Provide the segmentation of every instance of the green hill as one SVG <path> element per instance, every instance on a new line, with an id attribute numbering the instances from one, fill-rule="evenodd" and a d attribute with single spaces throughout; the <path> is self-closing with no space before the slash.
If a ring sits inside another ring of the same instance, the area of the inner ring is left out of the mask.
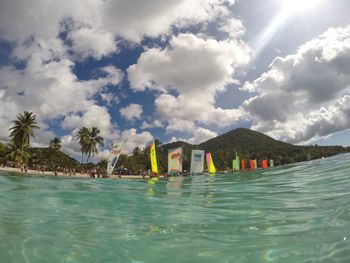
<path id="1" fill-rule="evenodd" d="M 79 170 L 81 166 L 79 162 L 73 158 L 61 151 L 54 152 L 47 148 L 30 148 L 29 151 L 30 155 L 29 156 L 28 165 L 30 168 L 39 167 L 44 167 L 48 170 L 52 170 L 53 168 L 57 168 L 58 166 L 68 168 L 74 168 Z M 7 159 L 8 150 L 5 144 L 0 143 L 0 162 L 5 163 Z"/>
<path id="2" fill-rule="evenodd" d="M 70 168 L 80 169 L 81 165 L 78 161 L 61 151 L 55 152 L 47 148 L 32 147 L 34 148 L 29 148 L 29 153 L 28 166 L 31 168 L 40 166 L 41 167 L 45 166 L 45 169 L 51 170 L 59 166 L 61 167 Z M 9 151 L 6 145 L 0 142 L 0 162 L 5 163 L 8 159 L 7 155 Z"/>
<path id="3" fill-rule="evenodd" d="M 180 146 L 184 146 L 184 159 L 183 166 L 184 170 L 189 170 L 190 162 L 190 153 L 192 149 L 201 149 L 212 153 L 214 162 L 219 169 L 224 169 L 232 166 L 232 162 L 237 152 L 241 158 L 246 160 L 253 159 L 257 159 L 259 163 L 264 159 L 273 159 L 276 165 L 280 165 L 320 158 L 335 155 L 341 153 L 347 152 L 349 149 L 339 146 L 297 146 L 276 140 L 266 135 L 249 129 L 239 128 L 226 133 L 211 139 L 198 145 L 193 145 L 183 142 L 177 142 L 163 145 L 158 148 L 158 158 L 160 161 L 160 168 L 162 171 L 166 171 L 166 154 L 168 149 L 175 148 Z"/>
<path id="4" fill-rule="evenodd" d="M 284 149 L 289 147 L 293 147 L 293 145 L 284 142 L 278 141 L 266 135 L 249 129 L 239 128 L 226 133 L 209 140 L 198 145 L 200 147 L 204 148 L 209 151 L 226 150 L 230 150 L 234 149 L 236 151 L 255 150 L 272 148 Z"/>
<path id="5" fill-rule="evenodd" d="M 288 164 L 291 163 L 298 162 L 330 156 L 344 152 L 346 152 L 346 148 L 339 146 L 297 146 L 276 140 L 264 134 L 248 129 L 239 128 L 207 141 L 199 145 L 199 147 L 211 152 L 214 160 L 221 169 L 226 165 L 230 167 L 236 151 L 242 159 L 256 159 L 260 161 L 263 159 L 273 159 L 276 165 Z"/>
<path id="6" fill-rule="evenodd" d="M 58 166 L 62 167 L 71 168 L 78 168 L 80 167 L 80 163 L 78 161 L 61 151 L 56 151 L 58 152 L 54 153 L 48 148 L 31 148 L 29 149 L 30 155 L 30 159 L 29 157 L 28 165 L 31 167 L 41 165 L 39 166 L 43 166 L 48 167 L 45 169 L 51 169 Z"/>

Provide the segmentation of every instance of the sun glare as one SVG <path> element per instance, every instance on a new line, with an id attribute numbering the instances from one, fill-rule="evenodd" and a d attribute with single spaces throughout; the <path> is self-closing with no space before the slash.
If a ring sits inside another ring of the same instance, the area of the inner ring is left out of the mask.
<path id="1" fill-rule="evenodd" d="M 319 0 L 282 0 L 282 5 L 284 9 L 288 12 L 297 13 L 303 13 L 308 11 L 312 9 L 317 6 L 317 4 L 321 1 Z"/>

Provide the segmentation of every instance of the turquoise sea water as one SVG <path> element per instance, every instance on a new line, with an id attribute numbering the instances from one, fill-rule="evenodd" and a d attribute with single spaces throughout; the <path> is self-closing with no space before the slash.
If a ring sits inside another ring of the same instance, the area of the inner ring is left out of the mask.
<path id="1" fill-rule="evenodd" d="M 62 262 L 66 263 L 81 262 L 219 262 L 350 262 L 350 154 L 262 171 L 224 175 L 161 179 L 157 181 L 136 180 L 84 179 L 45 177 L 27 177 L 22 175 L 0 172 L 0 262 Z"/>

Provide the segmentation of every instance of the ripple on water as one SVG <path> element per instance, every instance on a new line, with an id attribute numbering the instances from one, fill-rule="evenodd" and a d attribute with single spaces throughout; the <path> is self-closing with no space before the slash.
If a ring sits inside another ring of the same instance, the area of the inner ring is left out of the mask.
<path id="1" fill-rule="evenodd" d="M 143 180 L 78 179 L 74 178 L 28 177 L 0 172 L 0 183 L 0 259 L 5 262 L 181 262 L 350 262 L 349 230 L 350 224 L 350 154 L 265 170 L 214 176 L 199 176 L 184 178 L 179 177 L 149 181 Z"/>

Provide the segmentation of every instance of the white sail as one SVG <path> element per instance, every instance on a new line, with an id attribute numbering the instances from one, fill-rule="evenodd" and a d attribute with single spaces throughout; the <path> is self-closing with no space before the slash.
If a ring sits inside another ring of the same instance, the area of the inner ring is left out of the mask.
<path id="1" fill-rule="evenodd" d="M 204 170 L 204 157 L 205 151 L 203 150 L 192 150 L 191 158 L 191 162 L 190 171 L 192 173 L 202 173 Z"/>
<path id="2" fill-rule="evenodd" d="M 182 172 L 182 158 L 183 148 L 181 147 L 174 149 L 168 151 L 168 173 L 171 174 L 177 174 Z"/>
<path id="3" fill-rule="evenodd" d="M 110 151 L 108 159 L 107 170 L 107 174 L 112 174 L 115 166 L 118 160 L 122 150 L 122 148 L 126 142 L 127 140 L 126 138 L 125 140 L 116 144 L 113 144 L 113 145 Z"/>

